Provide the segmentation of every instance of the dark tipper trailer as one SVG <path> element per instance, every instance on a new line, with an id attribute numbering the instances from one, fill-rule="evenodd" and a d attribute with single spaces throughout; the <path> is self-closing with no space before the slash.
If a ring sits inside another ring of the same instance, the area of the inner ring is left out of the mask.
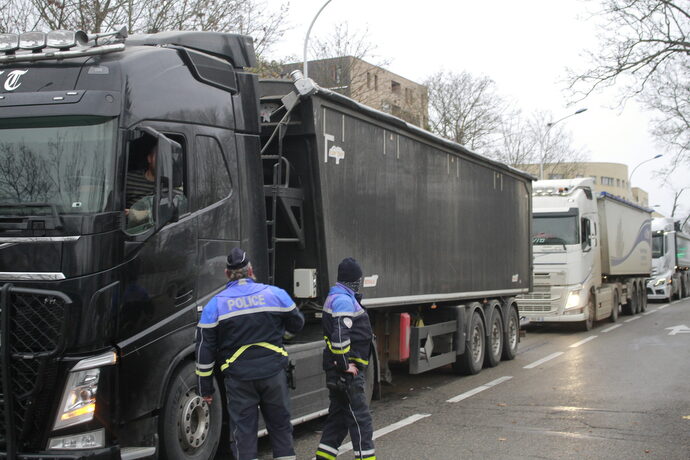
<path id="1" fill-rule="evenodd" d="M 531 208 L 531 176 L 486 158 L 386 114 L 329 91 L 320 89 L 313 95 L 304 97 L 288 115 L 291 85 L 285 82 L 262 81 L 260 85 L 264 171 L 269 233 L 269 277 L 294 294 L 305 313 L 318 319 L 329 286 L 336 281 L 336 268 L 341 259 L 350 255 L 360 261 L 364 271 L 363 303 L 374 323 L 378 341 L 374 357 L 382 380 L 390 379 L 388 363 L 408 361 L 411 374 L 450 364 L 460 373 L 478 373 L 483 365 L 494 366 L 502 359 L 513 359 L 519 340 L 519 316 L 514 296 L 529 291 L 532 283 Z"/>

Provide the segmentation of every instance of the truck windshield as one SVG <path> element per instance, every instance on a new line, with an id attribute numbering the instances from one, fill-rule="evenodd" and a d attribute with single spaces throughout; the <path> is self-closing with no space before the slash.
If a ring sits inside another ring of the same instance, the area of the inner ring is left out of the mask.
<path id="1" fill-rule="evenodd" d="M 579 243 L 579 232 L 578 219 L 577 215 L 544 215 L 533 215 L 532 224 L 532 231 L 533 229 L 532 240 L 534 245 L 566 245 Z"/>
<path id="2" fill-rule="evenodd" d="M 99 117 L 51 117 L 43 118 L 0 120 L 0 215 L 29 215 L 57 213 L 86 213 L 101 212 L 112 207 L 114 172 L 114 155 L 116 131 L 116 119 Z"/>
<path id="3" fill-rule="evenodd" d="M 659 258 L 663 256 L 665 251 L 664 248 L 664 237 L 663 233 L 656 233 L 652 235 L 652 258 Z"/>

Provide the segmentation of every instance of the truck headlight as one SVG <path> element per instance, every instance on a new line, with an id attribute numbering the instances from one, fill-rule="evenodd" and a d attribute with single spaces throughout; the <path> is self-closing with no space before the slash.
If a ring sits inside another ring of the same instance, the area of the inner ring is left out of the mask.
<path id="1" fill-rule="evenodd" d="M 654 284 L 655 287 L 660 286 L 662 286 L 666 284 L 666 279 L 664 278 L 660 278 L 656 280 Z"/>
<path id="2" fill-rule="evenodd" d="M 566 310 L 576 308 L 580 305 L 580 291 L 579 289 L 577 290 L 573 290 L 569 292 L 565 307 Z"/>
<path id="3" fill-rule="evenodd" d="M 93 419 L 96 408 L 96 398 L 101 366 L 116 364 L 117 356 L 113 351 L 102 355 L 82 360 L 77 363 L 69 374 L 53 429 L 60 429 L 89 421 Z"/>

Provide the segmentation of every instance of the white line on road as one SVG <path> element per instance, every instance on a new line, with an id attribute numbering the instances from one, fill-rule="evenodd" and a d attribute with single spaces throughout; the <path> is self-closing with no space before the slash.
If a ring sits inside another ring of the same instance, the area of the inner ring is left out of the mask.
<path id="1" fill-rule="evenodd" d="M 447 400 L 446 402 L 453 403 L 466 399 L 478 393 L 497 385 L 506 381 L 512 379 L 512 376 L 505 376 L 495 380 L 459 395 Z"/>
<path id="2" fill-rule="evenodd" d="M 641 318 L 641 316 L 635 316 L 631 318 L 624 321 L 626 323 L 627 323 L 637 320 Z"/>
<path id="3" fill-rule="evenodd" d="M 569 348 L 575 348 L 597 338 L 599 336 L 594 335 L 586 338 L 569 346 Z"/>
<path id="4" fill-rule="evenodd" d="M 376 439 L 387 434 L 411 424 L 424 418 L 431 416 L 431 414 L 415 414 L 388 426 L 375 431 L 373 434 L 373 439 Z M 350 442 L 341 446 L 338 451 L 338 455 L 341 455 L 353 449 L 352 443 Z"/>
<path id="5" fill-rule="evenodd" d="M 563 354 L 565 353 L 563 352 L 556 352 L 546 357 L 532 363 L 523 367 L 525 369 L 531 369 L 538 366 Z"/>
<path id="6" fill-rule="evenodd" d="M 604 333 L 609 332 L 617 328 L 622 327 L 622 324 L 617 324 L 612 326 L 611 326 L 601 331 L 602 332 Z"/>
<path id="7" fill-rule="evenodd" d="M 648 311 L 644 313 L 643 312 L 643 316 L 647 316 L 652 314 L 656 312 L 658 310 L 650 310 Z"/>
<path id="8" fill-rule="evenodd" d="M 657 310 L 661 310 L 668 307 L 669 305 L 670 304 L 667 304 L 663 305 L 657 308 Z"/>

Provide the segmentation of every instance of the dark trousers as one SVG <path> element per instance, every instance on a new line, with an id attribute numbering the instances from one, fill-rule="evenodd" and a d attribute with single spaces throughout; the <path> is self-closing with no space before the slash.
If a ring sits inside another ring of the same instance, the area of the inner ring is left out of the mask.
<path id="1" fill-rule="evenodd" d="M 373 439 L 373 429 L 372 420 L 365 394 L 365 373 L 363 369 L 357 376 L 353 376 L 335 371 L 328 371 L 326 375 L 330 403 L 328 416 L 316 454 L 317 459 L 335 460 L 339 448 L 348 433 L 352 441 L 355 459 L 362 460 L 376 460 Z M 345 382 L 340 381 L 341 377 L 345 377 Z"/>
<path id="2" fill-rule="evenodd" d="M 231 450 L 236 460 L 252 460 L 258 458 L 257 438 L 259 409 L 260 409 L 270 438 L 274 459 L 295 460 L 289 406 L 289 393 L 285 370 L 273 376 L 265 379 L 243 381 L 232 378 L 226 374 L 225 383 L 230 419 L 230 428 Z"/>

